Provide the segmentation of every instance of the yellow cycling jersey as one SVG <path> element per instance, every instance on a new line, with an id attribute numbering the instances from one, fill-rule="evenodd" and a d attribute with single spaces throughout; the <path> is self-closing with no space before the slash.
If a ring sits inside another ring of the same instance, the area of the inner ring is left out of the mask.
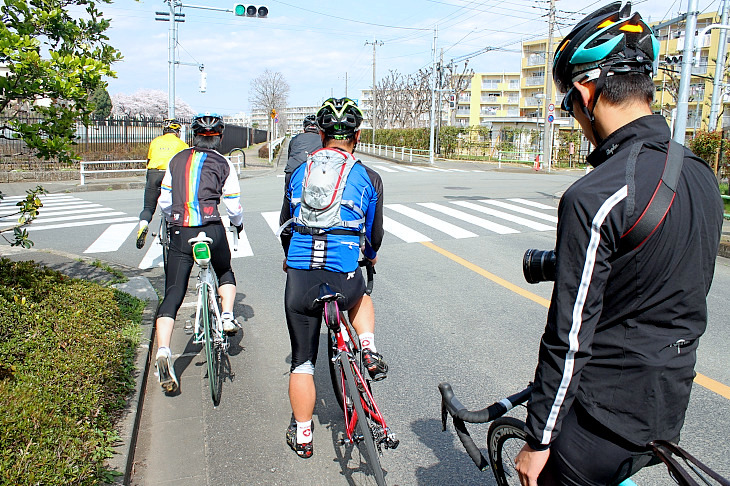
<path id="1" fill-rule="evenodd" d="M 189 148 L 188 145 L 173 133 L 169 133 L 156 137 L 151 143 L 148 152 L 148 157 L 147 169 L 158 169 L 163 170 L 167 169 L 170 159 L 177 153 L 182 150 Z"/>

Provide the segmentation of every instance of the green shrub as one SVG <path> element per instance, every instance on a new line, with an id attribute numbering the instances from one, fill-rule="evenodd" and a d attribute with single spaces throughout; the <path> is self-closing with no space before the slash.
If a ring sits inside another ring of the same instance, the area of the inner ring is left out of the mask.
<path id="1" fill-rule="evenodd" d="M 96 484 L 111 477 L 103 462 L 111 455 L 111 446 L 118 436 L 114 428 L 115 418 L 126 402 L 126 397 L 133 388 L 133 362 L 144 302 L 115 290 L 93 283 L 66 277 L 55 271 L 40 268 L 32 262 L 15 263 L 1 258 L 0 263 L 0 416 L 0 483 L 17 485 L 44 484 Z"/>

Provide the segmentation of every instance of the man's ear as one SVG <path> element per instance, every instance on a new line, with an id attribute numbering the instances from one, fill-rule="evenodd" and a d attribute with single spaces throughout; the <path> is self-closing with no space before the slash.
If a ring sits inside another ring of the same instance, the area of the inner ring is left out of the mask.
<path id="1" fill-rule="evenodd" d="M 355 138 L 354 136 L 355 142 L 355 143 L 359 143 L 361 135 L 361 131 L 359 130 L 358 129 L 355 133 Z"/>
<path id="2" fill-rule="evenodd" d="M 582 100 L 583 105 L 587 107 L 592 106 L 593 95 L 594 91 L 593 87 L 593 83 L 587 84 L 582 84 L 574 81 L 573 85 L 576 90 L 579 94 Z"/>
<path id="3" fill-rule="evenodd" d="M 324 144 L 325 136 L 325 134 L 323 130 L 320 130 L 319 133 L 321 140 L 322 144 Z"/>

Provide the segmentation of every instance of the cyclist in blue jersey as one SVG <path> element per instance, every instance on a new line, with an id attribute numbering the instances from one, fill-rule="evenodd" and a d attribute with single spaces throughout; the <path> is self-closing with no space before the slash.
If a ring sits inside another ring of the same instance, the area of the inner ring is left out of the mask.
<path id="1" fill-rule="evenodd" d="M 170 225 L 170 244 L 165 286 L 165 296 L 158 310 L 156 322 L 156 332 L 158 347 L 156 362 L 158 378 L 163 389 L 168 392 L 174 392 L 179 386 L 172 364 L 170 342 L 177 313 L 183 301 L 194 260 L 191 245 L 187 242 L 203 230 L 213 241 L 211 248 L 211 263 L 219 281 L 223 329 L 229 334 L 235 334 L 239 327 L 233 315 L 233 309 L 236 292 L 236 282 L 231 266 L 231 256 L 224 227 L 217 207 L 223 198 L 231 224 L 241 233 L 243 212 L 240 202 L 240 189 L 237 173 L 231 163 L 218 152 L 225 126 L 221 117 L 216 114 L 205 113 L 196 116 L 191 125 L 194 135 L 193 147 L 180 151 L 171 159 L 162 182 L 160 198 L 158 202 Z"/>
<path id="2" fill-rule="evenodd" d="M 302 458 L 312 457 L 312 422 L 316 393 L 313 375 L 317 356 L 322 309 L 313 307 L 321 283 L 328 283 L 333 291 L 341 293 L 340 309 L 348 311 L 350 320 L 359 336 L 365 365 L 374 381 L 385 378 L 388 367 L 374 345 L 374 311 L 372 301 L 365 293 L 366 284 L 358 265 L 360 252 L 374 264 L 383 238 L 383 185 L 379 175 L 352 156 L 360 137 L 361 111 L 351 99 L 343 98 L 326 100 L 316 115 L 323 147 L 312 153 L 306 162 L 295 169 L 286 188 L 280 219 L 282 227 L 281 240 L 286 256 L 283 269 L 287 272 L 285 296 L 285 311 L 292 349 L 292 358 L 289 391 L 293 417 L 286 434 L 287 443 Z M 330 212 L 331 224 L 314 224 L 317 218 L 325 219 L 324 212 L 312 207 L 307 199 L 310 186 L 317 177 L 326 175 L 326 171 L 309 169 L 325 162 L 337 168 L 337 185 L 329 202 L 336 201 L 334 213 Z"/>

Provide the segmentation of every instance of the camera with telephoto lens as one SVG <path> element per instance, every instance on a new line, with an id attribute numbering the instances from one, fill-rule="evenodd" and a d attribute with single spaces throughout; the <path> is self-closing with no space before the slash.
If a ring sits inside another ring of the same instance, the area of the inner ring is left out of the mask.
<path id="1" fill-rule="evenodd" d="M 528 249 L 523 256 L 523 272 L 525 279 L 528 283 L 534 284 L 544 281 L 554 281 L 556 269 L 556 254 L 554 250 L 548 250 Z"/>

